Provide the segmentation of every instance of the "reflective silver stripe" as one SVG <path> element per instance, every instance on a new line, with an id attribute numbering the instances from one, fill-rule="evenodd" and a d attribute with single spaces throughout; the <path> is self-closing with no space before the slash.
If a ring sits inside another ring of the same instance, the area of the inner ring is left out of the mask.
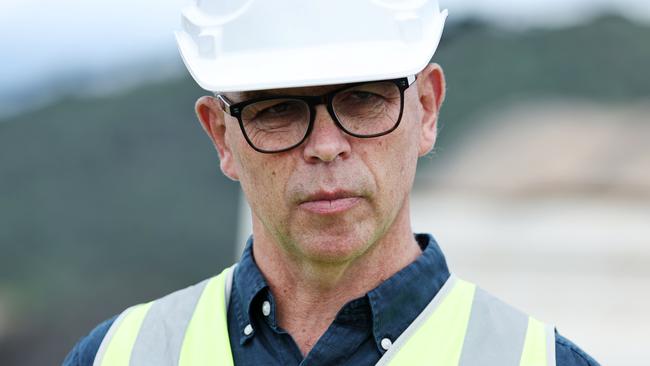
<path id="1" fill-rule="evenodd" d="M 237 262 L 236 264 L 232 265 L 228 271 L 227 276 L 225 280 L 225 294 L 226 310 L 228 309 L 230 300 L 230 297 L 234 275 L 235 270 L 237 266 Z"/>
<path id="2" fill-rule="evenodd" d="M 555 326 L 551 325 L 546 325 L 547 348 L 547 362 L 548 366 L 556 366 L 556 358 L 555 347 L 556 343 L 555 332 Z"/>
<path id="3" fill-rule="evenodd" d="M 172 366 L 178 364 L 182 344 L 187 326 L 194 312 L 195 307 L 209 279 L 198 284 L 173 293 L 155 301 L 144 319 L 133 348 L 130 360 L 130 366 L 157 365 L 155 366 Z"/>
<path id="4" fill-rule="evenodd" d="M 477 287 L 474 298 L 469 322 L 461 356 L 459 366 L 477 366 L 510 365 L 515 366 L 519 364 L 525 340 L 528 321 L 527 315 L 508 305 Z"/>
<path id="5" fill-rule="evenodd" d="M 132 307 L 122 312 L 116 319 L 113 323 L 104 337 L 96 354 L 93 362 L 93 366 L 100 366 L 111 339 L 112 339 L 116 331 L 119 327 L 122 321 L 128 314 L 131 311 Z"/>
<path id="6" fill-rule="evenodd" d="M 207 284 L 212 278 L 198 284 L 176 292 L 155 301 L 143 322 L 132 352 L 130 366 L 174 366 L 178 365 L 182 346 L 186 330 L 199 300 Z M 227 310 L 232 284 L 234 266 L 227 273 L 225 295 Z"/>
<path id="7" fill-rule="evenodd" d="M 198 301 L 210 278 L 195 285 L 168 295 L 154 302 L 145 317 L 138 333 L 130 358 L 130 365 L 138 366 L 147 365 L 163 366 L 168 365 L 178 365 L 180 352 L 187 327 L 192 317 Z M 101 343 L 95 358 L 93 365 L 100 366 L 109 344 L 123 320 L 130 312 L 132 308 L 128 308 L 119 315 L 113 323 Z M 228 308 L 235 264 L 227 274 L 225 294 L 226 298 L 226 309 Z"/>
<path id="8" fill-rule="evenodd" d="M 471 312 L 464 339 L 458 366 L 519 366 L 525 344 L 530 317 L 477 287 L 473 297 Z M 388 365 L 405 345 L 428 320 L 454 287 L 459 280 L 452 275 L 434 299 L 398 339 L 379 361 L 376 365 Z M 556 366 L 554 328 L 546 325 L 546 341 L 545 339 L 547 366 Z M 425 365 L 427 352 L 432 352 L 432 349 L 422 349 L 422 360 Z"/>
<path id="9" fill-rule="evenodd" d="M 456 283 L 457 279 L 454 275 L 451 275 L 443 286 L 432 300 L 418 316 L 397 339 L 390 348 L 381 358 L 376 365 L 378 366 L 383 365 L 388 365 L 390 362 L 399 351 L 418 330 L 424 322 L 425 323 L 446 297 L 453 288 Z"/>

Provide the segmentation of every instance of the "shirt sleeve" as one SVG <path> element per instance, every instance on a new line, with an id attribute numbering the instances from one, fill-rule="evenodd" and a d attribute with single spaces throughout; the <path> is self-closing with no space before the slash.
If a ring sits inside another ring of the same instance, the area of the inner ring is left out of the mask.
<path id="1" fill-rule="evenodd" d="M 63 362 L 62 366 L 92 366 L 99 347 L 103 339 L 113 323 L 117 316 L 115 316 L 98 325 L 86 336 L 80 339 L 67 356 Z"/>
<path id="2" fill-rule="evenodd" d="M 587 354 L 575 344 L 556 332 L 556 366 L 600 366 L 600 364 Z"/>

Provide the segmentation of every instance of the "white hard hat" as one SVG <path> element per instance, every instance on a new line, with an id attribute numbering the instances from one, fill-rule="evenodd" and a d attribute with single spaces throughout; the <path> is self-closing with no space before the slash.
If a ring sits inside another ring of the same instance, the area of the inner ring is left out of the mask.
<path id="1" fill-rule="evenodd" d="M 396 78 L 416 74 L 426 67 L 438 46 L 448 11 L 440 11 L 438 0 L 194 0 L 182 13 L 182 30 L 175 32 L 179 48 L 186 66 L 198 84 L 204 89 L 217 92 L 241 91 L 323 85 Z"/>

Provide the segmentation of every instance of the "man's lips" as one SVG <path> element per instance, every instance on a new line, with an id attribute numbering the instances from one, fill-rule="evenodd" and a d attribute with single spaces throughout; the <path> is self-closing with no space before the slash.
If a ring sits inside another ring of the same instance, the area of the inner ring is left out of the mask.
<path id="1" fill-rule="evenodd" d="M 361 197 L 353 193 L 339 191 L 341 192 L 319 192 L 308 197 L 307 199 L 300 203 L 300 207 L 313 213 L 320 214 L 334 214 L 343 212 L 355 206 L 361 199 Z"/>

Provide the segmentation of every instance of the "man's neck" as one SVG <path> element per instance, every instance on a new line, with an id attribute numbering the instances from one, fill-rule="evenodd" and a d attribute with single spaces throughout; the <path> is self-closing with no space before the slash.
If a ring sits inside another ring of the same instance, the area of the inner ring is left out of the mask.
<path id="1" fill-rule="evenodd" d="M 318 262 L 301 259 L 290 255 L 262 233 L 255 233 L 254 256 L 259 267 L 266 279 L 277 302 L 277 318 L 280 326 L 291 334 L 304 355 L 308 354 L 317 341 L 325 332 L 341 308 L 350 301 L 364 295 L 413 261 L 422 253 L 411 231 L 408 215 L 399 215 L 387 233 L 374 243 L 361 255 L 347 262 Z"/>

